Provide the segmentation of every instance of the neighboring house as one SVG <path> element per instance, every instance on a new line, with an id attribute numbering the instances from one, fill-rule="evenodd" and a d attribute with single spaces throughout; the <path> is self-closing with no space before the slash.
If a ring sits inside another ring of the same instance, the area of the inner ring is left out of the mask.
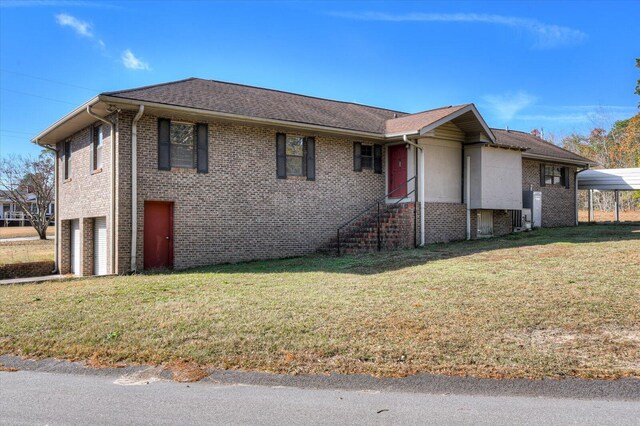
<path id="1" fill-rule="evenodd" d="M 19 205 L 14 202 L 8 197 L 6 192 L 0 190 L 0 226 L 30 226 L 30 222 L 27 215 L 20 209 Z M 32 212 L 36 212 L 37 207 L 35 194 L 28 193 L 24 193 L 26 198 L 29 202 L 30 209 Z M 52 202 L 47 209 L 47 215 L 50 219 L 53 216 L 54 206 Z"/>
<path id="2" fill-rule="evenodd" d="M 473 104 L 446 107 L 414 114 L 235 84 L 192 79 L 98 95 L 39 134 L 33 141 L 57 150 L 57 262 L 61 272 L 81 275 L 128 272 L 161 267 L 180 269 L 209 264 L 302 255 L 338 246 L 337 230 L 341 229 L 340 247 L 347 250 L 409 246 L 511 232 L 513 219 L 522 208 L 522 189 L 536 189 L 547 179 L 543 192 L 543 226 L 575 224 L 575 187 L 573 183 L 575 169 L 587 167 L 590 161 L 523 133 L 491 130 Z M 371 229 L 378 221 L 378 201 L 382 201 L 380 219 L 384 231 L 379 239 Z"/>

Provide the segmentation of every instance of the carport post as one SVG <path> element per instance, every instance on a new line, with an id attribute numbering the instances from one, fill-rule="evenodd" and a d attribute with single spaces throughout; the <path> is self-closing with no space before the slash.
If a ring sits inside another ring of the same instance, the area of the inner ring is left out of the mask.
<path id="1" fill-rule="evenodd" d="M 593 218 L 593 191 L 594 190 L 590 189 L 588 191 L 588 222 L 592 222 Z"/>
<path id="2" fill-rule="evenodd" d="M 619 190 L 615 190 L 615 219 L 617 224 L 619 224 L 620 220 L 619 211 Z"/>

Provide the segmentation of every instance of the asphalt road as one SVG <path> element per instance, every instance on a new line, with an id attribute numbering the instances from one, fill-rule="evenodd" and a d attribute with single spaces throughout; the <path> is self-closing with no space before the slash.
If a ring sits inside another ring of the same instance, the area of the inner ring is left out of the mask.
<path id="1" fill-rule="evenodd" d="M 62 425 L 67 424 L 268 424 L 360 424 L 364 425 L 383 424 L 523 424 L 638 425 L 640 421 L 640 401 L 514 396 L 491 396 L 417 393 L 380 390 L 376 391 L 320 389 L 205 382 L 187 384 L 168 381 L 157 375 L 109 376 L 66 374 L 35 371 L 0 372 L 0 423 L 13 425 L 32 424 Z"/>

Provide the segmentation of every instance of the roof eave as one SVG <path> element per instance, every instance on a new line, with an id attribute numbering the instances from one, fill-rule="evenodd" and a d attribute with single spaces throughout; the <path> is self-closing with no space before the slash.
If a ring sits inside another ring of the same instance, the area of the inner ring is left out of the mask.
<path id="1" fill-rule="evenodd" d="M 67 114 L 48 127 L 42 131 L 30 141 L 41 146 L 47 145 L 45 144 L 41 144 L 39 141 L 63 124 L 82 113 L 86 112 L 87 106 L 92 106 L 96 104 L 100 101 L 100 96 L 96 96 Z"/>
<path id="2" fill-rule="evenodd" d="M 377 133 L 348 129 L 298 122 L 257 117 L 243 115 L 175 105 L 119 97 L 106 95 L 99 95 L 100 100 L 107 103 L 113 104 L 136 105 L 136 106 L 143 105 L 147 108 L 153 108 L 184 112 L 189 114 L 193 114 L 239 122 L 259 124 L 282 127 L 295 128 L 307 130 L 313 130 L 336 134 L 344 134 L 372 139 L 384 139 L 385 135 L 381 133 Z"/>
<path id="3" fill-rule="evenodd" d="M 586 167 L 595 166 L 600 164 L 593 162 L 589 160 L 585 161 L 581 160 L 570 159 L 559 157 L 535 154 L 528 152 L 523 152 L 523 158 L 527 158 L 541 160 L 546 160 L 553 161 L 561 163 L 580 165 Z"/>
<path id="4" fill-rule="evenodd" d="M 496 143 L 496 138 L 490 128 L 484 120 L 477 109 L 474 104 L 470 104 L 434 122 L 418 130 L 421 136 L 432 130 L 466 113 L 471 111 L 476 117 L 486 134 L 492 143 Z"/>

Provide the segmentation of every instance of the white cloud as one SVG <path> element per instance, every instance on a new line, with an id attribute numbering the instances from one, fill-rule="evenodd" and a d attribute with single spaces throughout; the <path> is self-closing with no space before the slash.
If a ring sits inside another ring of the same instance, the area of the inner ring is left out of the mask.
<path id="1" fill-rule="evenodd" d="M 60 13 L 55 16 L 57 23 L 62 26 L 66 26 L 70 27 L 75 30 L 76 33 L 82 36 L 92 38 L 93 36 L 91 25 L 87 21 L 82 21 L 68 14 Z"/>
<path id="2" fill-rule="evenodd" d="M 346 12 L 335 12 L 330 15 L 344 18 L 361 20 L 399 22 L 433 22 L 482 23 L 505 26 L 523 30 L 533 35 L 535 39 L 534 47 L 541 48 L 551 48 L 577 44 L 583 41 L 587 36 L 584 32 L 572 28 L 550 24 L 545 24 L 533 19 L 499 15 L 466 13 L 455 13 L 451 14 L 439 13 L 411 13 L 398 15 L 375 12 L 354 13 Z"/>
<path id="3" fill-rule="evenodd" d="M 136 57 L 130 49 L 126 49 L 123 53 L 121 57 L 122 62 L 125 67 L 130 69 L 137 70 L 149 70 L 150 68 L 148 64 L 140 59 L 141 58 Z"/>
<path id="4" fill-rule="evenodd" d="M 499 95 L 486 95 L 483 98 L 490 108 L 498 118 L 508 121 L 525 108 L 535 103 L 536 97 L 524 91 L 517 91 L 519 92 L 512 93 L 512 92 Z"/>

